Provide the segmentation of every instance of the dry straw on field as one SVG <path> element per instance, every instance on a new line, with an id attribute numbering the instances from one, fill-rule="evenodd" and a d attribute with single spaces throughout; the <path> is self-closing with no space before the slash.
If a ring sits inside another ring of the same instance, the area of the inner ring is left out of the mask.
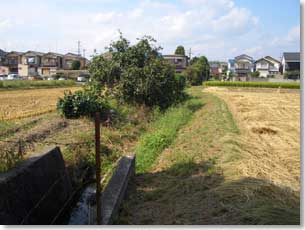
<path id="1" fill-rule="evenodd" d="M 64 91 L 69 90 L 75 91 L 80 88 L 75 87 L 71 88 L 63 88 L 41 89 L 15 90 L 9 91 L 0 91 L 0 120 L 10 120 L 28 117 L 34 116 L 53 111 L 56 109 L 56 104 L 59 97 L 64 95 Z"/>
<path id="2" fill-rule="evenodd" d="M 240 148 L 241 159 L 234 162 L 234 167 L 232 167 L 232 162 L 226 167 L 230 170 L 234 168 L 234 174 L 233 171 L 231 177 L 251 177 L 269 180 L 276 184 L 289 187 L 297 191 L 300 189 L 300 96 L 298 91 L 290 90 L 280 90 L 273 89 L 257 90 L 235 89 L 211 87 L 204 90 L 210 92 L 222 98 L 228 105 L 241 131 L 241 134 L 236 141 Z M 238 172 L 236 175 L 236 168 Z"/>

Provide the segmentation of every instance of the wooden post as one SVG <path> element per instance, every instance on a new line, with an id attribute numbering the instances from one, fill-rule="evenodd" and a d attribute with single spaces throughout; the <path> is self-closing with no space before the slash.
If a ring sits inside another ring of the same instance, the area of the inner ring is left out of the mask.
<path id="1" fill-rule="evenodd" d="M 100 185 L 101 177 L 101 169 L 100 150 L 100 113 L 98 112 L 96 112 L 95 117 L 95 147 L 96 153 L 95 157 L 96 163 L 96 217 L 97 223 L 99 226 L 102 222 L 101 209 L 101 183 Z"/>

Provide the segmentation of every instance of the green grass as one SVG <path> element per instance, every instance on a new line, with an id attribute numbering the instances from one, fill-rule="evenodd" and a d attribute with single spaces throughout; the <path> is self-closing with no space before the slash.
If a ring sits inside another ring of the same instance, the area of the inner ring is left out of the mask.
<path id="1" fill-rule="evenodd" d="M 0 81 L 0 89 L 16 89 L 33 88 L 37 88 L 42 87 L 40 88 L 57 87 L 62 87 L 71 86 L 75 85 L 75 81 L 71 80 L 67 80 L 63 81 L 55 80 L 50 81 L 44 80 L 33 81 L 27 80 L 21 80 L 15 81 L 17 80 L 14 80 L 10 81 Z"/>
<path id="2" fill-rule="evenodd" d="M 196 110 L 203 105 L 200 100 L 196 98 L 192 98 L 181 104 L 168 109 L 165 113 L 161 114 L 159 118 L 152 123 L 150 132 L 146 133 L 140 138 L 139 142 L 136 147 L 136 167 L 137 173 L 142 173 L 150 169 L 153 164 L 160 153 L 173 142 L 179 130 L 183 126 L 190 120 L 195 110 Z"/>
<path id="3" fill-rule="evenodd" d="M 169 112 L 160 117 L 161 126 L 153 124 L 157 127 L 142 137 L 137 150 L 137 171 L 142 173 L 136 175 L 135 189 L 123 205 L 118 224 L 149 224 L 153 225 L 182 224 L 229 224 L 233 225 L 248 224 L 292 224 L 296 225 L 300 223 L 300 202 L 298 192 L 292 191 L 288 188 L 284 188 L 264 179 L 244 176 L 234 177 L 229 176 L 241 173 L 236 168 L 236 161 L 247 159 L 243 152 L 243 143 L 239 143 L 238 138 L 242 135 L 226 103 L 218 97 L 203 91 L 203 87 L 192 87 L 187 90 L 195 99 L 196 103 L 201 102 L 204 106 L 195 113 L 189 112 L 185 118 L 178 116 L 173 116 L 174 112 L 184 108 L 183 106 L 174 108 Z M 170 123 L 172 122 L 185 124 L 178 132 Z M 173 129 L 176 134 L 171 133 L 170 129 Z"/>
<path id="4" fill-rule="evenodd" d="M 206 81 L 208 82 L 204 82 L 204 86 L 215 86 L 234 87 L 246 87 L 265 88 L 279 88 L 295 89 L 299 89 L 300 87 L 300 83 L 296 82 L 272 82 L 244 82 L 236 81 L 232 82 L 224 81 Z"/>

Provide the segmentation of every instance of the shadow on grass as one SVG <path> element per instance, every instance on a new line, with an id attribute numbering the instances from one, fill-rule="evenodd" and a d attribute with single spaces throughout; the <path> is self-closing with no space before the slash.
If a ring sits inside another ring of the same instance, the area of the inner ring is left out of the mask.
<path id="1" fill-rule="evenodd" d="M 248 177 L 235 181 L 226 182 L 220 170 L 216 167 L 215 160 L 211 159 L 210 160 L 196 164 L 190 160 L 183 163 L 178 163 L 173 165 L 167 170 L 151 173 L 138 174 L 130 186 L 127 198 L 121 209 L 120 217 L 116 224 L 204 224 L 233 225 L 253 224 L 278 225 L 300 225 L 300 207 L 299 194 L 287 188 L 278 186 L 269 181 L 265 180 Z"/>

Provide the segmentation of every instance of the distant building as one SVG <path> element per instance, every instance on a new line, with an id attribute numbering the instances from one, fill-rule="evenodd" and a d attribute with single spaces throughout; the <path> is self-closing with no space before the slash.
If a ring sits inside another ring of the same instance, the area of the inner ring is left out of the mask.
<path id="1" fill-rule="evenodd" d="M 219 77 L 218 78 L 225 74 L 226 74 L 226 70 L 228 67 L 227 63 L 226 62 L 212 61 L 213 62 L 209 62 L 210 70 L 210 75 L 215 77 Z"/>
<path id="2" fill-rule="evenodd" d="M 176 73 L 180 73 L 184 72 L 186 68 L 188 65 L 188 57 L 184 55 L 163 55 L 163 57 L 168 63 L 173 65 L 175 67 Z"/>
<path id="3" fill-rule="evenodd" d="M 20 76 L 25 77 L 48 76 L 56 74 L 60 70 L 72 70 L 72 63 L 77 60 L 80 62 L 80 70 L 86 69 L 89 63 L 89 60 L 79 55 L 71 53 L 64 55 L 52 52 L 45 53 L 34 51 L 28 51 L 24 53 L 20 52 L 12 51 L 8 53 L 0 50 L 0 74 L 14 73 L 18 73 Z"/>
<path id="4" fill-rule="evenodd" d="M 261 58 L 256 61 L 255 62 L 255 70 L 259 72 L 260 73 L 260 77 L 265 77 L 272 76 L 276 75 L 280 73 L 280 70 L 281 62 L 275 59 L 270 56 L 266 56 L 266 57 Z"/>
<path id="5" fill-rule="evenodd" d="M 43 54 L 44 56 L 44 53 L 35 51 L 27 51 L 27 52 L 20 55 L 21 57 L 21 61 L 18 65 L 18 71 L 19 75 L 23 77 L 27 77 L 29 76 L 34 77 L 39 75 L 38 70 L 41 65 Z"/>
<path id="6" fill-rule="evenodd" d="M 240 78 L 244 78 L 248 77 L 254 70 L 254 62 L 253 58 L 245 54 L 242 54 L 242 55 L 235 57 L 234 62 L 235 75 Z M 238 79 L 240 80 L 242 79 Z"/>
<path id="7" fill-rule="evenodd" d="M 9 73 L 18 73 L 18 65 L 21 64 L 21 55 L 24 53 L 20 52 L 12 51 L 8 53 L 7 52 L 5 59 L 6 57 L 5 64 L 8 68 L 9 69 Z"/>
<path id="8" fill-rule="evenodd" d="M 6 54 L 8 54 L 4 51 L 0 49 L 0 75 L 7 75 L 9 73 L 9 69 L 6 65 Z"/>
<path id="9" fill-rule="evenodd" d="M 0 66 L 4 65 L 5 63 L 6 58 L 5 58 L 7 53 L 4 51 L 0 49 Z"/>
<path id="10" fill-rule="evenodd" d="M 68 53 L 63 56 L 63 69 L 68 70 L 72 70 L 72 63 L 75 61 L 80 61 L 80 70 L 85 69 L 86 65 L 87 59 L 77 54 L 69 53 Z"/>
<path id="11" fill-rule="evenodd" d="M 235 59 L 229 59 L 227 63 L 228 68 L 227 71 L 227 75 L 228 77 L 230 73 L 235 73 L 235 66 L 234 68 L 235 63 Z"/>
<path id="12" fill-rule="evenodd" d="M 57 53 L 49 52 L 45 54 L 42 57 L 41 65 L 38 70 L 39 74 L 43 76 L 48 76 L 55 75 L 57 71 L 63 68 L 63 55 Z"/>
<path id="13" fill-rule="evenodd" d="M 282 73 L 286 73 L 288 71 L 292 71 L 296 70 L 300 71 L 300 52 L 284 52 L 282 58 L 281 62 L 282 64 Z"/>

